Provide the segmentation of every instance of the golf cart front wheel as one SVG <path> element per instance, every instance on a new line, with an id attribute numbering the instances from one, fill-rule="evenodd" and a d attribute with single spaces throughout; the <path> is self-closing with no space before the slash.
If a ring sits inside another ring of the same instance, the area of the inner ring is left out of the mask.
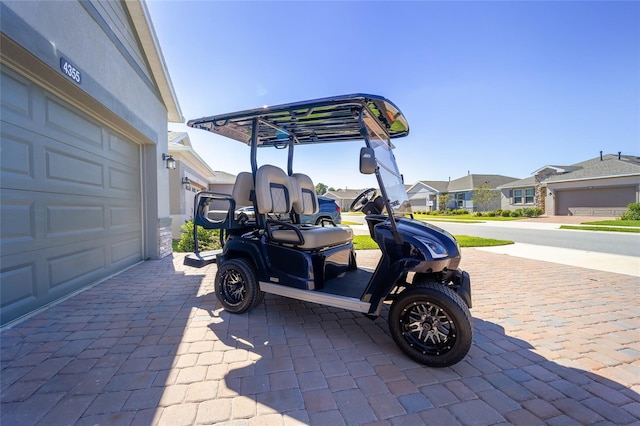
<path id="1" fill-rule="evenodd" d="M 435 283 L 424 283 L 415 285 L 404 291 L 394 300 L 390 309 L 389 318 L 389 327 L 392 338 L 404 353 L 414 360 L 430 367 L 444 367 L 453 365 L 463 359 L 469 351 L 472 341 L 472 331 L 471 316 L 465 303 L 453 290 L 441 284 Z"/>
<path id="2" fill-rule="evenodd" d="M 249 262 L 244 259 L 239 258 L 226 261 L 219 266 L 215 281 L 215 290 L 217 298 L 225 310 L 232 313 L 243 313 L 252 308 L 259 299 L 259 295 L 260 289 L 254 272 Z"/>

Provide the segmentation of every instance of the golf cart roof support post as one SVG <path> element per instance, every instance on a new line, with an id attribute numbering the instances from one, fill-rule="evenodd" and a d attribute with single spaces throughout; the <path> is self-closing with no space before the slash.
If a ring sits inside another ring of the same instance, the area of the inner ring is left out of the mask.
<path id="1" fill-rule="evenodd" d="M 292 136 L 289 141 L 288 152 L 288 175 L 291 176 L 293 175 L 293 165 L 294 147 L 296 139 L 291 135 Z"/>
<path id="2" fill-rule="evenodd" d="M 251 148 L 250 159 L 254 181 L 255 186 L 255 179 L 258 167 L 257 166 L 257 156 L 258 134 L 258 118 L 253 118 L 252 121 L 251 144 Z"/>
<path id="3" fill-rule="evenodd" d="M 250 158 L 254 188 L 257 187 L 256 183 L 257 169 L 258 171 L 257 160 L 258 134 L 259 118 L 253 118 L 252 121 L 251 142 L 250 153 Z M 263 214 L 259 214 L 255 192 L 254 189 L 252 200 L 253 204 L 256 223 L 259 227 L 265 227 L 266 219 Z"/>
<path id="4" fill-rule="evenodd" d="M 392 232 L 394 239 L 398 244 L 402 244 L 403 240 L 398 231 L 396 221 L 393 213 L 382 177 L 379 170 L 379 166 L 376 166 L 375 174 L 386 209 L 388 214 Z M 359 118 L 361 129 L 365 129 L 363 136 L 366 146 L 370 148 L 373 148 L 370 143 L 369 138 L 369 132 L 366 130 L 367 126 L 364 120 L 364 110 L 368 107 L 363 106 L 360 110 L 359 114 Z M 387 131 L 380 126 L 381 133 L 385 135 L 388 143 L 389 137 Z"/>

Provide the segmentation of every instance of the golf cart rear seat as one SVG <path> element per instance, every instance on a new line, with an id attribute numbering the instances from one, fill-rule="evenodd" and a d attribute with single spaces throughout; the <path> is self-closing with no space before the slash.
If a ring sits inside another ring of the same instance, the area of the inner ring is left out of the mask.
<path id="1" fill-rule="evenodd" d="M 318 203 L 312 181 L 308 176 L 299 174 L 290 177 L 280 168 L 270 165 L 263 165 L 258 169 L 256 177 L 256 203 L 259 214 L 284 214 L 293 211 L 298 214 L 317 213 Z M 352 231 L 349 227 L 329 226 L 319 226 L 296 224 L 268 219 L 265 224 L 267 234 L 272 241 L 283 244 L 292 245 L 305 250 L 314 250 L 334 246 L 346 244 L 352 241 L 353 235 Z"/>

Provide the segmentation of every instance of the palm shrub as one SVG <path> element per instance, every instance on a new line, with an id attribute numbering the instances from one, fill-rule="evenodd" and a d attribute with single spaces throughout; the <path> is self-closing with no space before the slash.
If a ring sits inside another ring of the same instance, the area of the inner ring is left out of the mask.
<path id="1" fill-rule="evenodd" d="M 628 204 L 627 209 L 622 215 L 620 219 L 623 220 L 640 220 L 640 203 L 635 202 L 637 203 L 632 203 Z"/>
<path id="2" fill-rule="evenodd" d="M 198 226 L 198 237 L 199 249 L 202 251 L 209 250 L 213 250 L 221 248 L 221 244 L 219 238 L 219 230 L 205 229 L 201 226 Z M 193 220 L 188 220 L 181 227 L 182 233 L 180 241 L 178 243 L 178 250 L 182 252 L 195 252 L 193 235 L 194 225 Z"/>

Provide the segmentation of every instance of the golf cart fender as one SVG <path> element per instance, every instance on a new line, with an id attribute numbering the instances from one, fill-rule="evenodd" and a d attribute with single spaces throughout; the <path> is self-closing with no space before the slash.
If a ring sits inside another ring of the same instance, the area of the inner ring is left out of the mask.
<path id="1" fill-rule="evenodd" d="M 454 285 L 454 289 L 461 297 L 464 301 L 470 310 L 472 308 L 471 285 L 470 275 L 465 271 L 458 269 L 453 272 L 452 279 Z"/>
<path id="2" fill-rule="evenodd" d="M 265 280 L 265 277 L 260 276 L 260 271 L 267 271 L 267 265 L 264 260 L 264 254 L 262 253 L 260 244 L 253 244 L 240 238 L 236 239 L 230 238 L 225 245 L 223 253 L 217 256 L 217 264 L 220 265 L 229 260 L 239 258 L 247 258 L 253 266 L 259 280 Z"/>

